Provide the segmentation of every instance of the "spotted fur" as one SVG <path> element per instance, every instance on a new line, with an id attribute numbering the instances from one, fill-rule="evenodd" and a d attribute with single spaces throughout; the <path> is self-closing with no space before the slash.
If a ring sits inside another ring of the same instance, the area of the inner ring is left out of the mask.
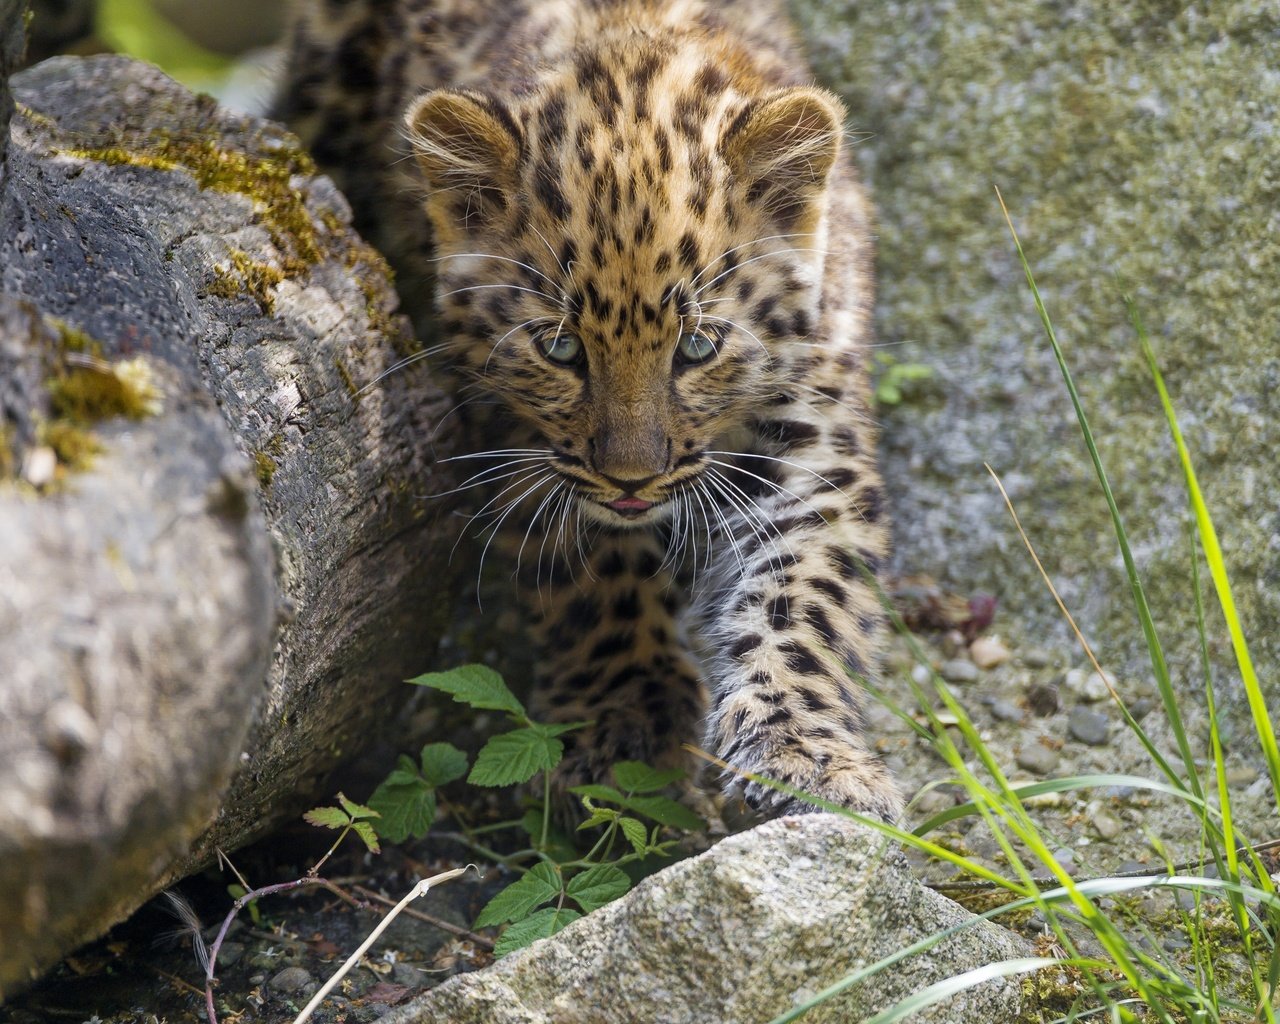
<path id="1" fill-rule="evenodd" d="M 892 818 L 901 810 L 897 790 L 871 749 L 858 677 L 874 673 L 882 618 L 872 584 L 889 544 L 865 366 L 871 302 L 869 209 L 841 150 L 844 110 L 836 98 L 812 85 L 775 0 L 402 0 L 308 4 L 298 25 L 285 110 L 354 199 L 368 231 L 403 255 L 409 304 L 433 291 L 438 329 L 462 390 L 499 404 L 488 420 L 490 456 L 468 483 L 489 486 L 479 512 L 503 523 L 541 649 L 539 705 L 552 720 L 594 722 L 576 737 L 564 767 L 567 781 L 599 777 L 618 758 L 680 764 L 687 741 L 702 743 L 728 765 L 724 783 L 765 814 L 804 808 L 803 802 L 742 777 L 755 772 L 858 810 Z M 418 202 L 396 175 L 416 175 Z"/>

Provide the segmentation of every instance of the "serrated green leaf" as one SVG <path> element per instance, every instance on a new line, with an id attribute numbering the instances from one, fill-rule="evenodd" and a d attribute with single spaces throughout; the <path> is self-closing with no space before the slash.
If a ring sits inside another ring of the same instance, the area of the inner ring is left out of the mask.
<path id="1" fill-rule="evenodd" d="M 566 889 L 567 895 L 581 906 L 584 912 L 588 913 L 611 902 L 626 893 L 631 886 L 631 880 L 622 870 L 612 864 L 599 864 L 591 867 L 570 879 Z"/>
<path id="2" fill-rule="evenodd" d="M 642 762 L 634 761 L 617 762 L 613 767 L 614 778 L 622 790 L 634 793 L 647 793 L 659 790 L 684 777 L 684 771 L 678 768 L 659 771 Z"/>
<path id="3" fill-rule="evenodd" d="M 496 894 L 484 907 L 475 922 L 475 927 L 482 928 L 524 918 L 535 908 L 560 894 L 561 890 L 560 876 L 553 866 L 541 861 L 523 876 Z"/>
<path id="4" fill-rule="evenodd" d="M 344 793 L 338 792 L 337 798 L 342 807 L 350 816 L 353 819 L 377 817 L 377 812 L 371 808 L 352 801 L 345 797 Z"/>
<path id="5" fill-rule="evenodd" d="M 624 804 L 627 808 L 665 825 L 686 831 L 698 831 L 706 828 L 706 823 L 696 814 L 683 805 L 672 799 L 660 796 L 634 796 L 626 799 Z"/>
<path id="6" fill-rule="evenodd" d="M 625 798 L 621 792 L 609 786 L 598 784 L 584 784 L 568 788 L 569 792 L 589 799 L 602 800 L 618 804 L 623 804 Z"/>
<path id="7" fill-rule="evenodd" d="M 567 907 L 557 908 L 548 907 L 538 911 L 529 917 L 510 926 L 497 941 L 494 952 L 499 957 L 529 945 L 539 939 L 553 935 L 581 916 L 579 912 Z"/>
<path id="8" fill-rule="evenodd" d="M 416 767 L 410 761 L 410 768 L 406 770 L 399 767 L 391 771 L 381 785 L 400 786 L 409 786 L 423 782 L 421 776 Z M 377 807 L 370 799 L 370 806 Z"/>
<path id="9" fill-rule="evenodd" d="M 637 854 L 643 855 L 648 848 L 648 834 L 644 824 L 634 818 L 626 817 L 621 817 L 618 822 L 623 834 L 630 843 Z"/>
<path id="10" fill-rule="evenodd" d="M 405 774 L 397 771 L 379 786 L 370 798 L 370 804 L 381 816 L 376 825 L 377 833 L 392 843 L 401 843 L 411 836 L 419 838 L 425 835 L 434 820 L 436 812 L 436 798 L 433 788 L 416 773 L 410 776 L 408 782 L 392 782 L 393 778 Z"/>
<path id="11" fill-rule="evenodd" d="M 425 745 L 421 752 L 422 774 L 429 783 L 439 787 L 462 777 L 467 773 L 468 763 L 466 754 L 446 741 Z"/>
<path id="12" fill-rule="evenodd" d="M 563 744 L 560 740 L 543 736 L 527 727 L 491 737 L 479 753 L 467 781 L 477 785 L 495 787 L 525 782 L 539 771 L 549 770 L 557 764 L 563 754 Z"/>
<path id="13" fill-rule="evenodd" d="M 352 829 L 365 844 L 369 851 L 375 854 L 380 853 L 380 847 L 377 836 L 372 823 L 366 820 L 359 820 L 352 823 Z"/>
<path id="14" fill-rule="evenodd" d="M 457 701 L 478 709 L 500 710 L 523 718 L 526 713 L 523 705 L 510 691 L 497 672 L 483 665 L 473 664 L 463 666 L 444 672 L 428 673 L 409 680 L 411 684 L 427 686 L 449 694 Z"/>
<path id="15" fill-rule="evenodd" d="M 616 820 L 621 812 L 610 808 L 587 807 L 591 815 L 576 828 L 580 831 Z"/>
<path id="16" fill-rule="evenodd" d="M 555 737 L 565 733 L 583 728 L 591 724 L 588 720 L 579 722 L 561 723 L 555 724 L 531 723 L 529 727 L 542 735 L 549 737 Z"/>
<path id="17" fill-rule="evenodd" d="M 331 806 L 314 808 L 304 813 L 303 817 L 305 821 L 312 825 L 334 829 L 345 828 L 351 821 L 350 816 L 340 808 Z"/>

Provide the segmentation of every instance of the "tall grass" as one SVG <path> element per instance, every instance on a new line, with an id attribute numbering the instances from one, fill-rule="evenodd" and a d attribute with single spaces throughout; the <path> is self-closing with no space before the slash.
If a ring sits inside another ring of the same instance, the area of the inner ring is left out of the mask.
<path id="1" fill-rule="evenodd" d="M 895 840 L 954 865 L 960 872 L 1006 893 L 1009 901 L 852 973 L 770 1024 L 795 1021 L 826 1000 L 982 922 L 1038 909 L 1060 955 L 1017 958 L 943 980 L 868 1018 L 865 1024 L 892 1024 L 968 988 L 999 978 L 1027 974 L 1025 1019 L 1063 1024 L 1083 1019 L 1178 1024 L 1275 1024 L 1280 978 L 1280 896 L 1249 836 L 1241 834 L 1233 808 L 1216 714 L 1208 652 L 1209 627 L 1200 588 L 1200 557 L 1204 559 L 1231 642 L 1263 760 L 1280 809 L 1280 753 L 1262 688 L 1251 660 L 1215 529 L 1145 329 L 1132 301 L 1125 300 L 1171 434 L 1185 480 L 1193 524 L 1189 577 L 1201 649 L 1213 780 L 1203 784 L 1161 642 L 1116 500 L 1072 375 L 1003 199 L 1000 203 L 1036 309 L 1070 395 L 1081 433 L 1109 512 L 1166 719 L 1177 747 L 1175 759 L 1166 758 L 1114 689 L 1111 695 L 1127 726 L 1149 754 L 1153 778 L 1090 774 L 1023 785 L 1012 784 L 943 680 L 934 673 L 931 687 L 961 739 L 957 744 L 922 686 L 912 684 L 927 727 L 898 712 L 931 741 L 967 794 L 967 802 L 932 817 L 911 832 L 863 819 Z M 1094 789 L 1120 784 L 1171 797 L 1191 815 L 1200 832 L 1200 869 L 1182 874 L 1174 864 L 1146 875 L 1075 880 L 1052 855 L 1052 843 L 1025 804 L 1029 798 L 1051 792 Z M 1165 953 L 1159 939 L 1169 934 L 1167 921 L 1157 936 L 1122 898 L 1158 889 L 1191 893 L 1190 910 L 1174 902 L 1176 927 L 1189 942 L 1185 953 Z M 943 826 L 965 817 L 981 818 L 1003 853 L 1009 870 L 1003 873 L 946 847 L 930 837 Z M 886 601 L 886 608 L 922 666 L 930 662 Z M 1222 964 L 1224 949 L 1238 952 L 1249 966 L 1245 978 Z M 1059 597 L 1009 503 L 1009 511 L 1055 600 Z M 1050 965 L 1067 984 L 1043 982 L 1032 975 Z M 1096 668 L 1097 659 L 1059 599 L 1059 605 Z M 1080 951 L 1082 941 L 1093 947 L 1089 956 Z"/>

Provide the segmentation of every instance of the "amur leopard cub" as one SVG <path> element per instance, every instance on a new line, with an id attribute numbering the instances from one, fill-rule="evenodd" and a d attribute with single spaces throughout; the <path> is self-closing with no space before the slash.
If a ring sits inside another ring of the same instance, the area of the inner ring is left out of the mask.
<path id="1" fill-rule="evenodd" d="M 766 815 L 806 808 L 801 800 L 743 778 L 754 773 L 889 820 L 901 811 L 898 790 L 870 748 L 859 677 L 873 671 L 882 623 L 873 575 L 888 545 L 865 366 L 872 296 L 869 208 L 841 151 L 844 111 L 837 98 L 813 86 L 776 0 L 371 0 L 305 4 L 297 25 L 283 110 L 352 198 L 367 234 L 398 257 L 408 305 L 433 277 L 437 329 L 466 397 L 483 396 L 491 462 L 469 482 L 490 485 L 482 513 L 502 522 L 541 647 L 539 709 L 550 720 L 593 722 L 570 739 L 562 783 L 603 776 L 612 761 L 686 762 L 682 743 L 698 742 L 728 765 L 724 785 Z"/>

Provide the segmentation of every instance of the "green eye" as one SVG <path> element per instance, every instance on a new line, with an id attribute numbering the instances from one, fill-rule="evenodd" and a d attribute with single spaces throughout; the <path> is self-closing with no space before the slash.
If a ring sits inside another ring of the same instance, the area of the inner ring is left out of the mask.
<path id="1" fill-rule="evenodd" d="M 573 335 L 558 331 L 540 336 L 537 341 L 538 346 L 542 353 L 552 362 L 563 365 L 572 365 L 581 361 L 583 354 L 583 346 L 581 340 Z"/>
<path id="2" fill-rule="evenodd" d="M 681 361 L 691 364 L 704 362 L 717 353 L 717 348 L 714 340 L 708 336 L 692 331 L 681 336 L 677 346 L 677 354 Z"/>

